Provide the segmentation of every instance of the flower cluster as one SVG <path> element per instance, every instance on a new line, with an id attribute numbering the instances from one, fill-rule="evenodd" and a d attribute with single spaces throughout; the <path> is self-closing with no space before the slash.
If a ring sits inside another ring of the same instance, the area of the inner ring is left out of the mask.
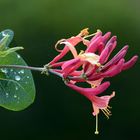
<path id="1" fill-rule="evenodd" d="M 93 109 L 93 115 L 96 116 L 96 129 L 95 134 L 98 134 L 98 116 L 100 109 L 108 119 L 111 114 L 109 103 L 110 99 L 115 96 L 115 92 L 113 91 L 111 95 L 99 96 L 98 95 L 103 92 L 110 86 L 110 82 L 104 82 L 102 81 L 106 78 L 115 76 L 121 72 L 130 68 L 134 65 L 138 58 L 138 56 L 137 55 L 133 56 L 130 60 L 126 62 L 124 58 L 126 54 L 128 49 L 128 45 L 124 46 L 113 58 L 109 59 L 110 56 L 112 52 L 115 48 L 117 44 L 117 38 L 118 37 L 114 36 L 110 38 L 111 34 L 112 33 L 108 32 L 107 33 L 103 35 L 101 31 L 97 29 L 97 32 L 89 35 L 88 29 L 86 28 L 81 31 L 78 35 L 67 39 L 62 39 L 58 41 L 55 47 L 56 49 L 59 53 L 49 64 L 49 68 L 54 72 L 61 76 L 64 80 L 67 86 L 83 95 L 91 101 Z M 70 59 L 65 61 L 60 61 L 69 51 L 72 55 L 74 57 Z M 79 82 L 84 82 L 86 83 L 90 86 L 86 88 L 80 87 L 77 85 Z M 77 45 L 82 42 L 85 47 L 85 50 L 81 50 L 80 52 L 77 51 L 79 46 Z M 63 49 L 59 49 L 57 45 L 64 44 Z M 93 37 L 89 40 L 86 38 L 91 38 L 89 37 Z"/>

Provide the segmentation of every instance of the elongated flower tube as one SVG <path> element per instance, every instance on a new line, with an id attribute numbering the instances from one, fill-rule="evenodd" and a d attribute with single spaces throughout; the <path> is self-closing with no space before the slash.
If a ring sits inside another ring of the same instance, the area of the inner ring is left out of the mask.
<path id="1" fill-rule="evenodd" d="M 90 34 L 89 33 L 87 28 L 81 31 L 78 35 L 67 39 L 63 39 L 59 41 L 58 42 L 55 47 L 56 49 L 59 53 L 48 65 L 51 70 L 52 71 L 58 75 L 63 78 L 64 81 L 67 86 L 81 94 L 91 101 L 93 109 L 93 116 L 96 116 L 96 127 L 95 134 L 99 134 L 98 127 L 98 117 L 100 110 L 104 113 L 107 118 L 109 118 L 111 114 L 109 103 L 109 102 L 115 95 L 115 91 L 113 91 L 111 95 L 106 95 L 100 96 L 98 95 L 102 93 L 110 86 L 110 82 L 103 82 L 106 78 L 111 77 L 113 77 L 117 75 L 123 71 L 128 69 L 132 67 L 136 62 L 138 58 L 137 54 L 130 59 L 131 60 L 125 61 L 125 56 L 128 50 L 128 45 L 125 45 L 115 56 L 110 59 L 111 54 L 115 49 L 117 45 L 117 37 L 115 36 L 111 37 L 111 32 L 107 32 L 107 33 L 103 35 L 103 33 L 99 30 L 98 29 L 96 33 Z M 61 61 L 62 58 L 67 55 L 68 51 L 72 54 L 72 58 L 70 59 Z M 77 86 L 78 82 L 83 82 L 88 84 L 90 86 L 86 88 Z M 85 49 L 79 52 L 76 50 L 79 50 L 78 45 L 81 41 L 85 47 Z M 60 50 L 57 46 L 63 44 L 64 48 Z M 91 40 L 87 38 L 92 37 Z"/>
<path id="2" fill-rule="evenodd" d="M 94 112 L 92 113 L 95 117 L 96 115 L 96 129 L 95 134 L 96 134 L 100 133 L 98 131 L 98 118 L 99 110 L 100 110 L 104 113 L 107 118 L 109 118 L 110 114 L 111 116 L 111 111 L 109 110 L 110 106 L 108 105 L 111 98 L 115 96 L 115 92 L 114 91 L 111 95 L 101 96 L 102 97 L 95 96 L 105 91 L 110 85 L 110 83 L 108 82 L 106 82 L 102 84 L 95 88 L 91 87 L 92 88 L 82 88 L 70 83 L 66 83 L 66 85 L 72 89 L 77 91 L 78 92 L 83 95 L 91 101 Z"/>

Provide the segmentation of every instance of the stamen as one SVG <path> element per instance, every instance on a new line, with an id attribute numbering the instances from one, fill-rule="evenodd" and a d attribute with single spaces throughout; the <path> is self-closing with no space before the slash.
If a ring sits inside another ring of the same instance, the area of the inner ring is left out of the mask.
<path id="1" fill-rule="evenodd" d="M 82 50 L 81 49 L 79 55 L 85 54 L 84 53 L 84 51 Z"/>
<path id="2" fill-rule="evenodd" d="M 97 32 L 89 35 L 85 35 L 87 36 L 83 37 L 84 39 L 90 37 L 94 36 L 95 35 L 99 32 L 101 32 L 99 29 L 96 31 Z"/>
<path id="3" fill-rule="evenodd" d="M 94 88 L 97 86 L 93 84 L 92 83 L 91 87 Z"/>
<path id="4" fill-rule="evenodd" d="M 112 107 L 111 108 L 108 104 L 107 108 L 111 109 Z"/>
<path id="5" fill-rule="evenodd" d="M 109 117 L 107 113 L 102 109 L 101 109 L 104 114 L 107 118 L 108 120 L 109 118 Z"/>
<path id="6" fill-rule="evenodd" d="M 97 134 L 99 134 L 98 127 L 98 113 L 96 116 L 96 127 L 95 134 L 99 135 Z"/>
<path id="7" fill-rule="evenodd" d="M 110 110 L 108 110 L 112 107 L 108 106 L 106 108 L 102 109 L 101 110 L 107 118 L 108 120 L 111 115 L 112 115 Z"/>
<path id="8" fill-rule="evenodd" d="M 107 108 L 106 109 L 111 115 L 111 111 Z"/>
<path id="9" fill-rule="evenodd" d="M 99 67 L 102 65 L 99 63 L 95 64 Z"/>
<path id="10" fill-rule="evenodd" d="M 89 34 L 88 29 L 90 28 L 86 28 L 82 30 L 81 31 L 78 35 L 79 36 L 83 37 L 88 35 Z"/>

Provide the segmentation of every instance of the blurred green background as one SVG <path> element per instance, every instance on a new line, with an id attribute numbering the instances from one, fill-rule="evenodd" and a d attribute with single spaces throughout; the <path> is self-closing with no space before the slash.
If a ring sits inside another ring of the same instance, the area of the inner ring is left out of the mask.
<path id="1" fill-rule="evenodd" d="M 13 140 L 32 139 L 36 139 L 40 140 L 44 139 L 53 140 L 89 140 L 93 139 L 100 140 L 113 140 L 126 140 L 138 138 L 140 137 L 140 108 L 139 110 L 140 102 L 139 75 L 140 67 L 138 61 L 136 66 L 132 69 L 124 72 L 110 80 L 112 84 L 110 88 L 106 92 L 106 94 L 110 94 L 114 89 L 116 92 L 116 97 L 111 102 L 113 116 L 107 121 L 104 115 L 100 115 L 99 122 L 100 135 L 94 135 L 95 125 L 95 118 L 91 115 L 92 109 L 91 104 L 87 99 L 64 85 L 60 78 L 53 76 L 46 77 L 36 72 L 33 72 L 36 86 L 36 98 L 34 104 L 25 110 L 20 112 L 13 112 L 0 108 L 0 139 L 4 140 L 15 139 Z M 12 45 L 18 45 L 22 46 L 26 49 L 20 53 L 29 65 L 36 66 L 41 66 L 49 62 L 57 54 L 53 47 L 56 41 L 62 38 L 67 38 L 78 33 L 82 28 L 89 27 L 91 32 L 95 32 L 97 29 L 101 29 L 104 33 L 109 31 L 118 36 L 118 46 L 114 54 L 126 44 L 130 45 L 129 51 L 126 60 L 135 54 L 140 54 L 139 50 L 140 46 L 140 0 L 68 0 L 0 0 L 0 30 L 11 29 L 15 32 L 15 36 Z"/>

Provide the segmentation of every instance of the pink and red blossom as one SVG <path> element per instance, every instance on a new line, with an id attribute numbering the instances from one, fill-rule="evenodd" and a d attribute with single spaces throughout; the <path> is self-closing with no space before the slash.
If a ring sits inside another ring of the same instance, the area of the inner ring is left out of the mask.
<path id="1" fill-rule="evenodd" d="M 102 32 L 98 30 L 95 34 L 88 35 L 88 30 L 84 29 L 76 36 L 74 36 L 68 39 L 63 39 L 59 41 L 56 45 L 56 49 L 59 53 L 49 64 L 49 65 L 54 72 L 56 72 L 62 76 L 67 86 L 81 94 L 91 101 L 93 109 L 93 113 L 92 114 L 97 117 L 98 114 L 100 109 L 107 117 L 108 119 L 111 114 L 109 105 L 109 103 L 110 99 L 115 96 L 115 92 L 113 91 L 112 95 L 97 96 L 106 90 L 110 85 L 110 82 L 103 82 L 106 78 L 115 76 L 121 72 L 130 68 L 135 64 L 138 58 L 137 54 L 130 59 L 131 60 L 125 61 L 125 56 L 128 50 L 128 45 L 124 46 L 113 58 L 109 59 L 112 52 L 113 52 L 117 45 L 117 37 L 115 36 L 111 37 L 111 39 L 109 39 L 112 33 L 108 32 L 104 35 L 102 35 Z M 74 57 L 68 60 L 62 61 L 61 60 L 69 51 L 73 56 Z M 90 87 L 85 88 L 75 85 L 79 82 L 83 82 L 87 83 Z M 78 45 L 81 41 L 85 47 L 85 49 L 80 52 L 77 51 Z M 64 48 L 61 50 L 57 49 L 59 44 L 64 44 Z M 93 36 L 90 40 L 87 40 L 87 38 Z M 98 133 L 97 126 L 96 127 L 96 134 Z"/>

